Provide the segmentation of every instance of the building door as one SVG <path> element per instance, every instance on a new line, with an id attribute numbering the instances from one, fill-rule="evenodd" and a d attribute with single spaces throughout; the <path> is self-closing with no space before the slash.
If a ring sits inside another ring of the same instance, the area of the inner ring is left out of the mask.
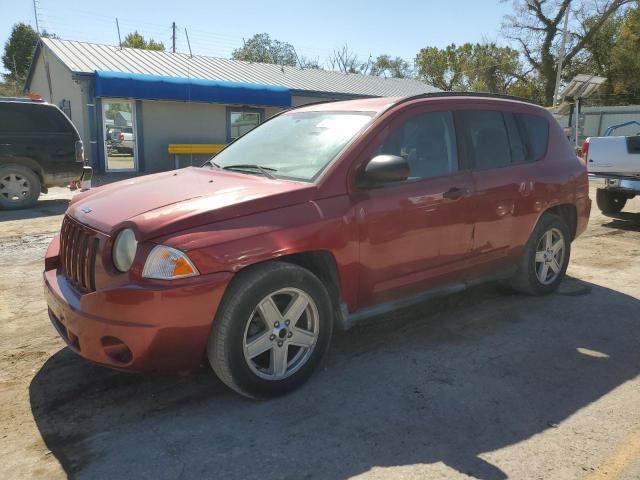
<path id="1" fill-rule="evenodd" d="M 135 103 L 129 100 L 103 99 L 102 104 L 102 120 L 104 139 L 105 169 L 108 172 L 137 172 L 137 135 L 135 117 Z"/>

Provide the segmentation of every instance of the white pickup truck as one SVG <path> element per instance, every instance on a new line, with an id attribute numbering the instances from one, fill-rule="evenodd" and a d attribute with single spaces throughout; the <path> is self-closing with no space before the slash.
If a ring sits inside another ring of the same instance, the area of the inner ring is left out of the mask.
<path id="1" fill-rule="evenodd" d="M 592 179 L 604 181 L 603 187 L 597 190 L 596 200 L 599 209 L 604 213 L 617 213 L 623 209 L 627 201 L 640 194 L 640 134 L 633 136 L 611 136 L 617 127 L 640 123 L 636 122 L 627 122 L 626 124 L 610 126 L 603 137 L 591 137 L 586 139 L 582 147 L 582 156 L 585 160 Z"/>

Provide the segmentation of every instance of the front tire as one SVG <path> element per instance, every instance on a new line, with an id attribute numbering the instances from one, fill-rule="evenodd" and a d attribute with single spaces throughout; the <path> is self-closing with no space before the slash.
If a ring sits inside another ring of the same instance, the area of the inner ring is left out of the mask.
<path id="1" fill-rule="evenodd" d="M 596 193 L 596 202 L 598 207 L 602 213 L 619 213 L 625 206 L 627 199 L 624 195 L 605 189 L 598 189 Z"/>
<path id="2" fill-rule="evenodd" d="M 38 200 L 41 190 L 41 183 L 37 174 L 30 169 L 24 166 L 16 164 L 7 164 L 0 167 L 0 209 L 13 210 L 32 207 Z"/>
<path id="3" fill-rule="evenodd" d="M 207 353 L 212 369 L 225 384 L 240 394 L 253 398 L 264 398 L 282 395 L 302 385 L 319 365 L 329 345 L 332 332 L 332 312 L 330 299 L 324 284 L 309 271 L 296 265 L 283 262 L 270 262 L 246 269 L 239 273 L 226 292 L 214 320 L 208 344 Z"/>
<path id="4" fill-rule="evenodd" d="M 544 214 L 534 229 L 525 247 L 516 273 L 511 284 L 515 290 L 530 295 L 546 295 L 555 291 L 564 278 L 570 257 L 571 243 L 569 230 L 565 222 L 561 217 L 551 214 Z"/>

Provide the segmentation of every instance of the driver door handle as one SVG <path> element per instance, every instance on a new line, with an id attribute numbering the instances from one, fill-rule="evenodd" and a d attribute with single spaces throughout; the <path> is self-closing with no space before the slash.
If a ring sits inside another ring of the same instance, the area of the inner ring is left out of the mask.
<path id="1" fill-rule="evenodd" d="M 442 194 L 444 198 L 452 200 L 455 200 L 465 196 L 468 195 L 469 192 L 467 188 L 452 187 L 447 191 Z"/>

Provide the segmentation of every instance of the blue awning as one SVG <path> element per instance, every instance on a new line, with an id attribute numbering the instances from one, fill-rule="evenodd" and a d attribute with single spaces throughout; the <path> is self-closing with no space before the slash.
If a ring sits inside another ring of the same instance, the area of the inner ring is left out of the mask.
<path id="1" fill-rule="evenodd" d="M 188 78 L 105 71 L 95 71 L 95 96 L 155 100 L 170 100 L 213 103 L 284 107 L 291 107 L 291 94 L 288 88 L 280 86 Z"/>

